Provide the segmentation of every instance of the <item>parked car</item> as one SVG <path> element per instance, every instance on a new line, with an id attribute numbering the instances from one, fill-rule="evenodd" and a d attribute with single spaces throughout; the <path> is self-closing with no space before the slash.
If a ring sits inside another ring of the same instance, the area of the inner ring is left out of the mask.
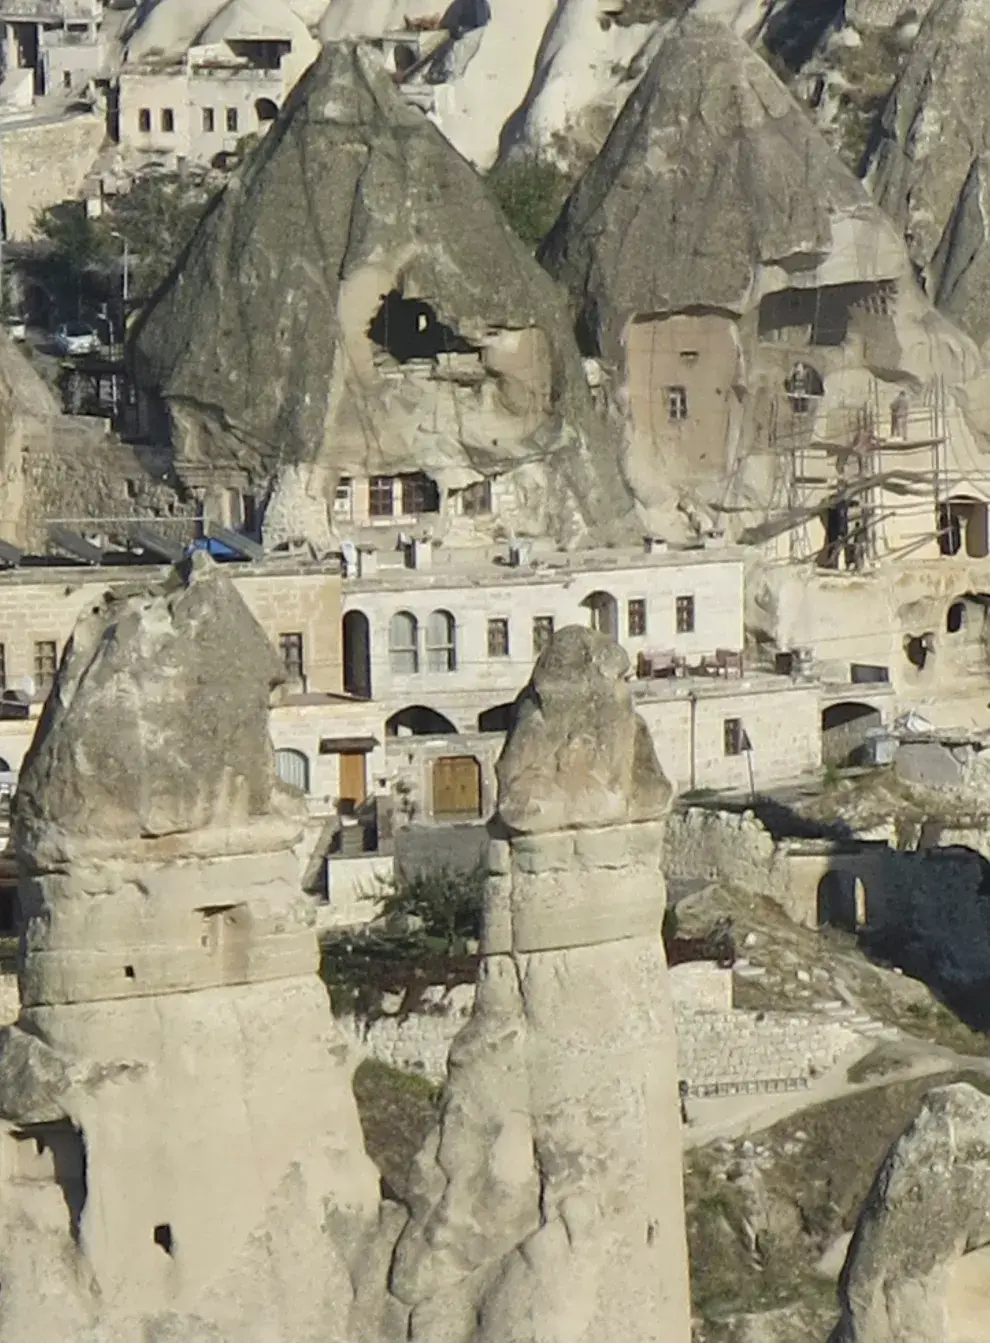
<path id="1" fill-rule="evenodd" d="M 54 336 L 55 346 L 61 353 L 74 356 L 100 352 L 101 344 L 98 334 L 91 326 L 80 322 L 70 322 L 59 325 Z"/>
<path id="2" fill-rule="evenodd" d="M 26 320 L 22 317 L 9 317 L 6 322 L 6 327 L 9 337 L 13 340 L 19 342 L 24 342 L 27 338 L 27 325 Z"/>

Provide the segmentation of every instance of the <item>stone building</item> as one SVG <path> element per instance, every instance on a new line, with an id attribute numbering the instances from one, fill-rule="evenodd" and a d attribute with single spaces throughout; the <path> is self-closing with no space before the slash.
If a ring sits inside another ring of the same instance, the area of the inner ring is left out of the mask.
<path id="1" fill-rule="evenodd" d="M 233 152 L 243 138 L 267 131 L 288 93 L 320 48 L 302 21 L 287 4 L 244 0 L 231 0 L 202 25 L 190 24 L 190 11 L 167 1 L 147 11 L 127 37 L 117 83 L 119 93 L 110 126 L 124 153 L 143 162 L 156 161 L 173 168 L 185 163 L 207 165 Z"/>
<path id="2" fill-rule="evenodd" d="M 395 807 L 426 823 L 476 819 L 490 815 L 495 747 L 486 746 L 486 735 L 504 733 L 511 725 L 515 700 L 533 662 L 556 629 L 569 625 L 588 626 L 617 640 L 631 657 L 637 708 L 650 729 L 678 790 L 709 787 L 750 789 L 815 771 L 821 764 L 822 687 L 807 678 L 793 678 L 753 664 L 744 651 L 743 553 L 718 545 L 685 549 L 647 540 L 643 549 L 563 553 L 536 546 L 452 548 L 414 540 L 396 551 L 353 546 L 343 585 L 342 652 L 345 690 L 381 706 L 390 776 L 403 788 Z"/>
<path id="3" fill-rule="evenodd" d="M 102 0 L 3 0 L 0 4 L 0 60 L 2 64 L 4 101 L 28 107 L 36 97 L 77 90 L 98 71 L 103 56 L 99 36 L 103 10 Z"/>

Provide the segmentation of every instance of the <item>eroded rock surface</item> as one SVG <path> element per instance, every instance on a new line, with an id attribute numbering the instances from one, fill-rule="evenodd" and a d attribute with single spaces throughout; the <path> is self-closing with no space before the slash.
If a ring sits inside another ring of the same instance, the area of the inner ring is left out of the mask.
<path id="1" fill-rule="evenodd" d="M 841 1320 L 830 1343 L 953 1343 L 955 1339 L 983 1338 L 990 1319 L 990 1291 L 985 1284 L 985 1258 L 979 1263 L 984 1279 L 983 1295 L 966 1282 L 967 1258 L 990 1244 L 990 1098 L 970 1085 L 958 1084 L 934 1090 L 926 1096 L 919 1114 L 886 1156 L 862 1210 L 840 1280 Z"/>
<path id="2" fill-rule="evenodd" d="M 577 186 L 540 252 L 542 262 L 570 291 L 576 322 L 627 426 L 624 470 L 638 501 L 661 536 L 724 528 L 752 538 L 752 526 L 790 526 L 784 480 L 788 446 L 812 439 L 851 442 L 860 415 L 879 403 L 883 417 L 902 387 L 913 405 L 927 405 L 940 378 L 964 406 L 953 418 L 949 455 L 962 466 L 981 450 L 959 386 L 982 372 L 975 346 L 933 310 L 917 286 L 902 238 L 762 59 L 724 24 L 688 18 L 665 28 L 653 63 L 626 103 L 604 148 Z"/>
<path id="3" fill-rule="evenodd" d="M 453 1045 L 438 1130 L 417 1158 L 411 1184 L 410 1213 L 390 1262 L 394 1337 L 438 1343 L 685 1343 L 690 1335 L 674 1035 L 666 971 L 659 930 L 666 897 L 660 862 L 662 819 L 671 792 L 631 702 L 626 655 L 606 638 L 585 629 L 561 629 L 538 662 L 498 768 L 500 805 L 492 829 L 492 878 L 486 904 L 483 957 L 474 1015 Z"/>
<path id="4" fill-rule="evenodd" d="M 280 467 L 301 463 L 325 468 L 328 507 L 337 477 L 425 471 L 446 491 L 495 475 L 505 475 L 500 513 L 512 526 L 568 539 L 622 528 L 632 507 L 607 427 L 595 415 L 563 299 L 504 220 L 480 179 L 421 112 L 403 101 L 379 61 L 347 44 L 329 47 L 296 88 L 282 117 L 207 218 L 138 335 L 140 381 L 167 405 L 179 474 L 190 480 L 249 486 L 262 498 Z"/>
<path id="5" fill-rule="evenodd" d="M 134 1343 L 137 1339 L 242 1340 L 246 1343 L 351 1343 L 346 1320 L 362 1239 L 376 1224 L 379 1181 L 363 1150 L 345 1050 L 328 1013 L 310 907 L 300 892 L 294 851 L 302 813 L 275 780 L 267 722 L 268 692 L 282 674 L 262 632 L 220 569 L 196 559 L 159 587 L 107 598 L 80 620 L 23 771 L 16 823 L 23 933 L 19 1020 L 0 1034 L 0 1337 L 7 1343 Z"/>
<path id="6" fill-rule="evenodd" d="M 983 0 L 939 0 L 929 9 L 884 112 L 879 138 L 871 159 L 868 176 L 878 201 L 904 231 L 913 260 L 924 277 L 931 299 L 982 344 L 990 334 L 986 299 L 990 286 L 986 216 L 988 167 L 990 163 L 990 118 L 984 92 L 985 73 L 990 55 L 990 12 Z"/>

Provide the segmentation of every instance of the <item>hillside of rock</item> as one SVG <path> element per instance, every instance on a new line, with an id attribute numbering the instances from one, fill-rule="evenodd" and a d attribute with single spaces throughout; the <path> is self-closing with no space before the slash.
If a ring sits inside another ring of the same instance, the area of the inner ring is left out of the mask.
<path id="1" fill-rule="evenodd" d="M 607 430 L 595 413 L 562 296 L 512 231 L 475 173 L 422 114 L 401 99 L 380 63 L 351 45 L 331 45 L 298 86 L 276 126 L 206 218 L 136 334 L 136 371 L 143 388 L 167 408 L 178 473 L 238 473 L 262 496 L 279 466 L 303 462 L 323 469 L 331 492 L 337 476 L 426 471 L 442 489 L 459 489 L 483 477 L 504 476 L 504 514 L 519 531 L 547 530 L 562 540 L 614 531 L 628 520 L 631 504 Z"/>
<path id="2" fill-rule="evenodd" d="M 678 512 L 693 510 L 733 530 L 781 511 L 785 503 L 777 472 L 780 451 L 818 417 L 819 431 L 846 436 L 852 407 L 888 403 L 904 385 L 919 397 L 935 377 L 954 389 L 980 374 L 979 354 L 969 341 L 933 310 L 918 287 L 899 231 L 839 159 L 768 65 L 722 23 L 687 18 L 665 30 L 652 64 L 625 105 L 602 151 L 580 181 L 539 253 L 544 266 L 567 287 L 585 355 L 600 359 L 626 421 L 625 474 L 655 523 L 669 536 Z M 954 408 L 953 445 L 962 472 L 983 455 L 982 440 Z M 798 365 L 816 382 L 815 407 L 787 395 Z"/>
<path id="3" fill-rule="evenodd" d="M 911 253 L 933 301 L 982 343 L 990 333 L 986 297 L 990 283 L 990 259 L 987 252 L 987 176 L 990 165 L 990 116 L 985 97 L 985 73 L 990 57 L 990 12 L 983 0 L 939 0 L 928 12 L 884 110 L 878 142 L 870 160 L 867 178 L 879 203 L 903 230 Z"/>

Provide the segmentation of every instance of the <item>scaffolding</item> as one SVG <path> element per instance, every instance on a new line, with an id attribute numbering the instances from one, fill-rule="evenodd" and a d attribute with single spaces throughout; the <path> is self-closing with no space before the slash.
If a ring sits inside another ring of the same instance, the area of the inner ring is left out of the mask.
<path id="1" fill-rule="evenodd" d="M 788 409 L 772 415 L 772 450 L 785 457 L 787 502 L 775 532 L 789 532 L 791 559 L 816 562 L 829 569 L 862 570 L 886 556 L 917 550 L 939 536 L 943 507 L 949 496 L 945 425 L 945 394 L 942 379 L 934 379 L 917 394 L 899 393 L 889 408 L 881 405 L 880 384 L 874 377 L 866 401 L 858 406 L 818 409 L 818 398 L 788 396 Z"/>

